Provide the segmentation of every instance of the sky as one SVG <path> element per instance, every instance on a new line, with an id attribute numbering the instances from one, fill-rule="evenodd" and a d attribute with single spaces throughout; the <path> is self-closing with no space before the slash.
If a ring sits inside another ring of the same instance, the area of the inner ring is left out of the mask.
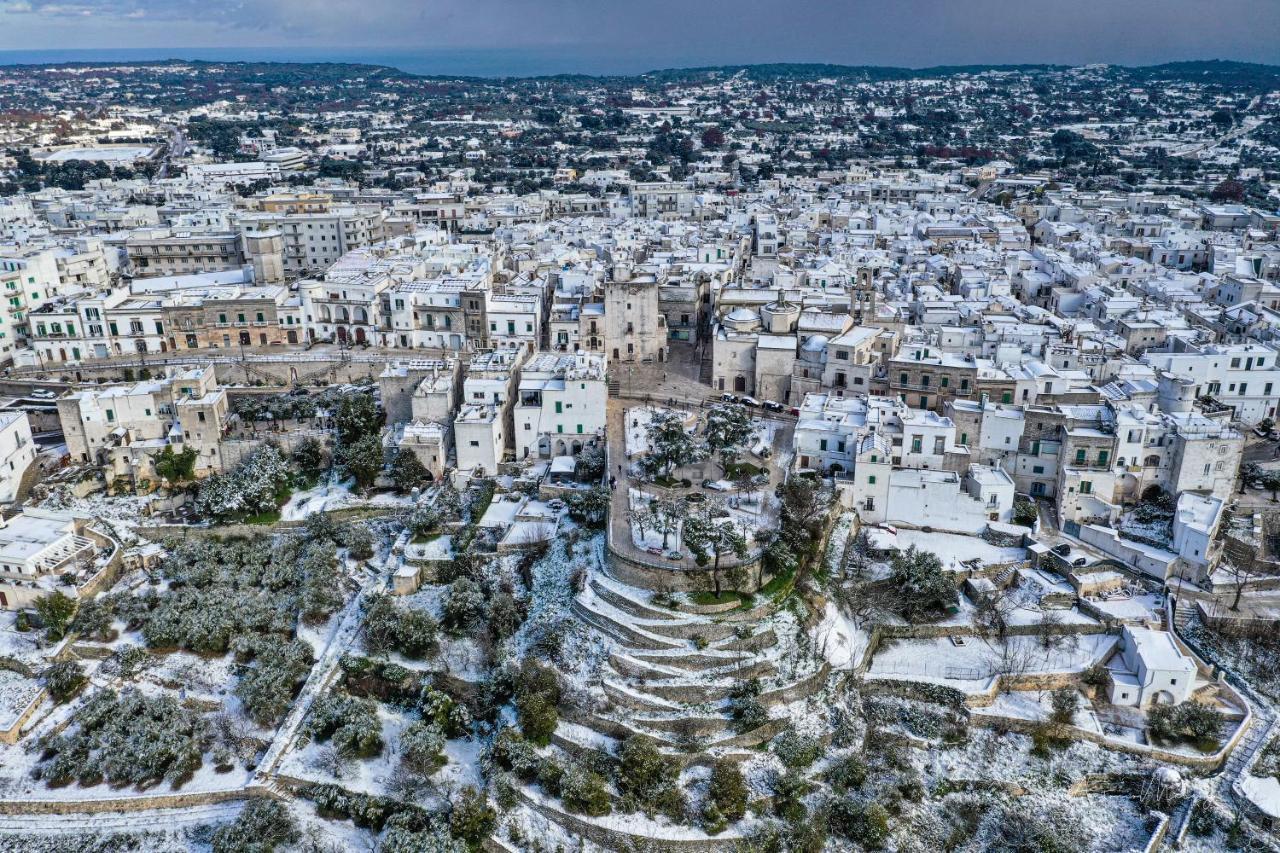
<path id="1" fill-rule="evenodd" d="M 782 61 L 911 66 L 1002 63 L 1093 63 L 1148 64 L 1181 59 L 1232 59 L 1280 64 L 1280 0 L 0 0 L 0 50 L 153 49 L 234 48 L 242 52 L 271 49 L 304 50 L 337 58 L 514 51 L 567 70 L 608 72 L 683 66 Z"/>

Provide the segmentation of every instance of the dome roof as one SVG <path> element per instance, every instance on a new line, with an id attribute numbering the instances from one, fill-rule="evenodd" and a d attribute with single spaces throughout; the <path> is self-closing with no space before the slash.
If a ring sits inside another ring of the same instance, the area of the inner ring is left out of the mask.
<path id="1" fill-rule="evenodd" d="M 816 352 L 823 350 L 829 344 L 829 337 L 819 334 L 814 334 L 805 341 L 801 348 L 803 351 Z"/>
<path id="2" fill-rule="evenodd" d="M 728 314 L 725 319 L 730 322 L 737 324 L 759 322 L 759 315 L 755 312 L 745 307 L 738 307 Z"/>

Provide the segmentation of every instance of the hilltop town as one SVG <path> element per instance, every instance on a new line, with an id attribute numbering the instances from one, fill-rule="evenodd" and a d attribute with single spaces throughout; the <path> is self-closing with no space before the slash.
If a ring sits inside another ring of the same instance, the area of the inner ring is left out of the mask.
<path id="1" fill-rule="evenodd" d="M 901 69 L 788 64 L 661 71 L 635 77 L 436 78 L 374 65 L 175 62 L 0 66 L 0 851 L 280 851 L 1185 851 L 1280 850 L 1280 67 L 1226 63 Z"/>

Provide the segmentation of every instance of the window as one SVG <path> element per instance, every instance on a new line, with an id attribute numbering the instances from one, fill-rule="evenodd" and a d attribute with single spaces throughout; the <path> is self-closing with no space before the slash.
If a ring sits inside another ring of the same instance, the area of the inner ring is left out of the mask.
<path id="1" fill-rule="evenodd" d="M 827 439 L 820 439 L 819 444 L 821 451 L 826 451 L 828 448 L 828 443 Z"/>
<path id="2" fill-rule="evenodd" d="M 1084 448 L 1077 449 L 1075 460 L 1077 464 L 1084 464 L 1086 460 L 1086 449 Z"/>
<path id="3" fill-rule="evenodd" d="M 961 432 L 959 440 L 959 444 L 962 446 L 967 446 L 967 433 Z"/>
<path id="4" fill-rule="evenodd" d="M 940 379 L 940 388 L 949 388 L 949 376 L 942 376 Z"/>
<path id="5" fill-rule="evenodd" d="M 558 401 L 555 404 L 555 412 L 558 414 L 562 413 L 563 407 L 562 402 Z"/>
<path id="6" fill-rule="evenodd" d="M 1012 401 L 1012 392 L 1002 392 L 1002 403 L 1006 404 L 1010 404 Z"/>
<path id="7" fill-rule="evenodd" d="M 1033 466 L 1032 470 L 1034 474 L 1043 474 L 1045 469 L 1044 470 L 1044 466 Z"/>
<path id="8" fill-rule="evenodd" d="M 1098 466 L 1106 466 L 1108 462 L 1109 456 L 1109 452 L 1106 450 L 1100 450 L 1098 456 Z"/>
<path id="9" fill-rule="evenodd" d="M 197 411 L 197 420 L 202 423 L 206 421 L 206 414 L 202 411 Z"/>
<path id="10" fill-rule="evenodd" d="M 1091 481 L 1081 481 L 1080 486 L 1080 494 L 1091 494 L 1092 490 L 1092 485 Z"/>
<path id="11" fill-rule="evenodd" d="M 969 388 L 969 379 L 961 379 L 960 388 L 961 391 L 967 391 Z"/>
<path id="12" fill-rule="evenodd" d="M 876 485 L 876 476 L 871 474 L 868 478 L 868 485 Z"/>
<path id="13" fill-rule="evenodd" d="M 922 452 L 922 436 L 913 436 L 911 442 L 911 448 L 913 453 L 918 453 Z"/>
<path id="14" fill-rule="evenodd" d="M 906 373 L 902 373 L 900 376 L 900 384 L 904 385 L 908 384 L 909 375 Z"/>
<path id="15" fill-rule="evenodd" d="M 114 410 L 108 408 L 105 412 L 107 421 L 110 422 L 114 422 L 115 418 Z"/>

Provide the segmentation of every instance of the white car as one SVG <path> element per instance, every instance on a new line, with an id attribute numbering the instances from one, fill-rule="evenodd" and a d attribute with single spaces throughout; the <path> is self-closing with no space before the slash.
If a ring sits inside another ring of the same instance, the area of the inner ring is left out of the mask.
<path id="1" fill-rule="evenodd" d="M 34 398 L 45 399 L 54 399 L 57 395 L 52 391 L 44 389 L 35 389 L 29 395 Z"/>

